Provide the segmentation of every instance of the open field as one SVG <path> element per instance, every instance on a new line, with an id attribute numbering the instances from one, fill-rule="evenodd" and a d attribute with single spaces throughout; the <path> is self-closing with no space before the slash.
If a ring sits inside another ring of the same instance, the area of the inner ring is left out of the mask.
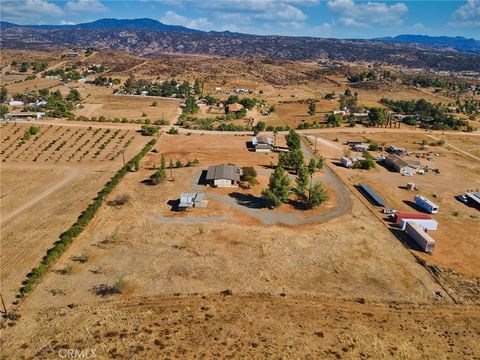
<path id="1" fill-rule="evenodd" d="M 337 299 L 296 297 L 288 294 L 284 297 L 260 295 L 238 296 L 215 295 L 166 298 L 137 298 L 86 305 L 76 305 L 47 309 L 25 314 L 17 325 L 5 332 L 4 356 L 8 358 L 30 358 L 57 359 L 64 349 L 79 349 L 95 353 L 97 359 L 119 358 L 124 359 L 168 358 L 176 359 L 197 358 L 234 358 L 243 357 L 256 359 L 273 358 L 360 359 L 437 359 L 449 357 L 453 359 L 475 359 L 480 352 L 480 315 L 477 307 L 439 306 L 408 304 L 382 304 L 350 302 Z"/>
<path id="2" fill-rule="evenodd" d="M 61 233 L 69 227 L 102 187 L 123 163 L 122 155 L 117 153 L 124 150 L 127 159 L 134 155 L 146 140 L 131 131 L 119 131 L 115 137 L 105 144 L 115 131 L 106 129 L 73 128 L 58 126 L 39 126 L 39 132 L 19 146 L 24 133 L 30 128 L 27 124 L 2 124 L 1 155 L 2 163 L 0 173 L 2 181 L 1 196 L 2 239 L 1 248 L 1 272 L 2 294 L 6 302 L 11 302 L 27 273 L 37 264 Z"/>

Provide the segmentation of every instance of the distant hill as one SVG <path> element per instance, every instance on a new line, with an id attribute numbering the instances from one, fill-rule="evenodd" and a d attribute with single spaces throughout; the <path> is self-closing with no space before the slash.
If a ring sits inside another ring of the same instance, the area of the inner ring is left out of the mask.
<path id="1" fill-rule="evenodd" d="M 399 35 L 395 37 L 388 37 L 371 39 L 375 41 L 418 44 L 437 48 L 450 49 L 458 51 L 480 54 L 480 41 L 472 38 L 441 36 L 436 37 L 424 35 Z"/>
<path id="2" fill-rule="evenodd" d="M 76 29 L 103 30 L 112 30 L 117 29 L 136 30 L 175 32 L 189 33 L 202 32 L 199 30 L 191 29 L 183 26 L 171 25 L 167 25 L 155 20 L 147 18 L 131 19 L 124 19 L 104 18 L 91 22 L 72 25 L 20 25 L 2 21 L 0 24 L 0 29 L 23 28 L 36 29 L 53 30 Z"/>
<path id="3" fill-rule="evenodd" d="M 116 19 L 102 19 L 92 22 L 74 25 L 19 25 L 0 21 L 0 47 L 12 49 L 45 50 L 60 50 L 72 47 L 79 48 L 95 47 L 101 49 L 128 51 L 136 55 L 155 57 L 165 54 L 195 54 L 244 58 L 267 58 L 277 60 L 315 60 L 322 59 L 376 62 L 418 68 L 459 71 L 466 70 L 479 70 L 480 56 L 459 51 L 451 46 L 437 46 L 408 41 L 404 38 L 397 41 L 392 38 L 369 40 L 353 40 L 284 36 L 264 36 L 225 32 L 206 32 L 179 26 L 166 25 L 151 19 L 120 20 Z"/>

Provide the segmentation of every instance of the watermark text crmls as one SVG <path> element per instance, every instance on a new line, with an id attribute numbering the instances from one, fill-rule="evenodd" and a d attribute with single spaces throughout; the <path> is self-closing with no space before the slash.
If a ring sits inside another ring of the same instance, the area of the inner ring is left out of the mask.
<path id="1" fill-rule="evenodd" d="M 96 349 L 92 348 L 94 349 L 60 349 L 58 352 L 58 356 L 62 359 L 89 359 L 94 358 L 97 356 L 96 351 Z"/>

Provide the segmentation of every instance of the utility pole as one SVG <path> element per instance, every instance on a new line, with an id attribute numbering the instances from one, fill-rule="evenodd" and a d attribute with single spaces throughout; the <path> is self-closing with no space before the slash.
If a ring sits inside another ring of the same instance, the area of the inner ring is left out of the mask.
<path id="1" fill-rule="evenodd" d="M 123 166 L 124 168 L 126 164 L 125 163 L 125 150 L 126 149 L 122 150 L 122 156 L 123 162 Z"/>

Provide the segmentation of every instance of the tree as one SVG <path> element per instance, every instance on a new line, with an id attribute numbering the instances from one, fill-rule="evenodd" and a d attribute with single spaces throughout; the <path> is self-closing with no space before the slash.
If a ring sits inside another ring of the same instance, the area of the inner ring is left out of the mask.
<path id="1" fill-rule="evenodd" d="M 201 96 L 202 94 L 203 87 L 203 83 L 197 79 L 196 78 L 194 85 L 194 91 L 196 95 Z"/>
<path id="2" fill-rule="evenodd" d="M 150 180 L 153 185 L 156 185 L 165 180 L 167 175 L 165 169 L 160 169 L 150 176 Z"/>
<path id="3" fill-rule="evenodd" d="M 332 127 L 339 127 L 341 124 L 343 120 L 341 115 L 339 114 L 330 114 L 327 119 L 327 124 Z"/>
<path id="4" fill-rule="evenodd" d="M 283 203 L 288 202 L 291 191 L 290 186 L 290 180 L 287 173 L 285 171 L 281 166 L 277 166 L 277 167 L 270 177 L 268 187 L 262 191 L 262 194 L 266 200 L 269 207 L 274 208 L 279 206 Z"/>
<path id="5" fill-rule="evenodd" d="M 254 127 L 254 132 L 255 130 L 257 134 L 262 131 L 264 131 L 266 127 L 266 123 L 262 121 L 259 121 Z"/>
<path id="6" fill-rule="evenodd" d="M 350 89 L 348 87 L 345 91 L 344 95 L 347 96 L 352 96 L 352 93 Z"/>
<path id="7" fill-rule="evenodd" d="M 0 105 L 0 118 L 4 118 L 7 113 L 8 115 L 9 110 L 7 106 L 3 105 Z"/>
<path id="8" fill-rule="evenodd" d="M 379 125 L 383 125 L 387 120 L 388 114 L 387 109 L 383 108 L 374 107 L 369 109 L 369 124 L 375 126 Z"/>
<path id="9" fill-rule="evenodd" d="M 313 208 L 318 206 L 325 201 L 328 200 L 328 194 L 320 182 L 316 182 L 312 187 L 310 190 L 307 205 L 309 208 Z"/>
<path id="10" fill-rule="evenodd" d="M 4 86 L 2 86 L 0 90 L 0 103 L 5 103 L 8 99 L 8 91 L 6 87 Z"/>
<path id="11" fill-rule="evenodd" d="M 172 158 L 170 158 L 169 167 L 170 171 L 170 175 L 172 181 L 173 179 L 173 172 L 174 164 Z"/>
<path id="12" fill-rule="evenodd" d="M 309 178 L 310 176 L 309 171 L 306 167 L 302 165 L 299 170 L 298 173 L 296 181 L 296 186 L 294 190 L 295 194 L 296 194 L 298 199 L 302 201 L 304 201 L 308 198 L 306 196 L 306 192 L 308 185 Z"/>
<path id="13" fill-rule="evenodd" d="M 162 154 L 161 157 L 161 164 L 160 168 L 164 170 L 166 169 L 166 160 L 164 154 Z"/>
<path id="14" fill-rule="evenodd" d="M 242 181 L 247 183 L 249 188 L 258 184 L 258 181 L 256 180 L 257 174 L 256 170 L 252 167 L 243 167 L 242 170 L 242 174 L 241 179 Z"/>
<path id="15" fill-rule="evenodd" d="M 318 165 L 315 159 L 311 158 L 310 160 L 307 168 L 309 173 L 312 174 L 317 170 Z"/>
<path id="16" fill-rule="evenodd" d="M 294 149 L 302 147 L 301 146 L 301 139 L 299 134 L 297 133 L 296 133 L 292 128 L 286 136 L 286 138 L 287 146 L 288 146 L 290 150 Z"/>
<path id="17" fill-rule="evenodd" d="M 309 103 L 308 114 L 311 116 L 315 115 L 316 111 L 316 103 L 314 101 L 310 101 Z"/>
<path id="18" fill-rule="evenodd" d="M 286 153 L 281 153 L 279 156 L 279 166 L 297 171 L 304 165 L 304 158 L 302 150 L 300 148 L 296 148 Z"/>
<path id="19" fill-rule="evenodd" d="M 68 101 L 72 101 L 76 102 L 81 101 L 81 96 L 77 89 L 72 89 L 69 93 L 66 98 Z"/>
<path id="20" fill-rule="evenodd" d="M 191 87 L 189 82 L 188 81 L 184 81 L 178 88 L 179 93 L 185 96 L 186 97 L 188 97 L 190 93 Z"/>
<path id="21" fill-rule="evenodd" d="M 188 96 L 185 102 L 184 113 L 189 114 L 193 114 L 199 111 L 199 107 L 196 102 L 195 97 L 191 96 Z"/>

